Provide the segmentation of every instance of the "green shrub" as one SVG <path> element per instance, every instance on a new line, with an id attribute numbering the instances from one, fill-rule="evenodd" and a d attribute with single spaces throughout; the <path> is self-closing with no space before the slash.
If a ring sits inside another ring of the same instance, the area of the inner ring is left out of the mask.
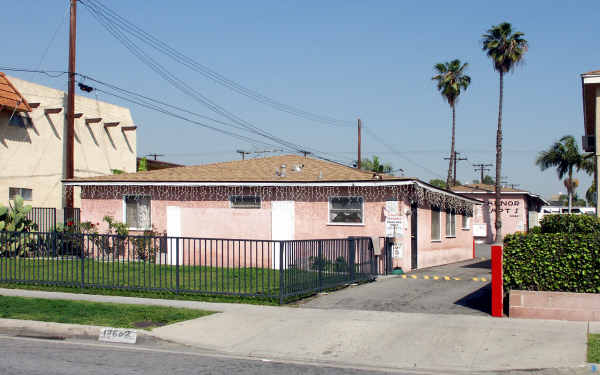
<path id="1" fill-rule="evenodd" d="M 540 223 L 541 232 L 544 233 L 595 233 L 600 234 L 600 219 L 595 216 L 589 215 L 563 214 L 561 215 L 550 215 L 544 216 Z"/>
<path id="2" fill-rule="evenodd" d="M 504 277 L 504 287 L 507 291 L 512 289 L 525 290 L 600 293 L 600 235 L 595 235 L 575 233 L 545 233 L 543 234 L 515 234 L 506 236 L 504 242 L 504 259 L 503 263 Z"/>

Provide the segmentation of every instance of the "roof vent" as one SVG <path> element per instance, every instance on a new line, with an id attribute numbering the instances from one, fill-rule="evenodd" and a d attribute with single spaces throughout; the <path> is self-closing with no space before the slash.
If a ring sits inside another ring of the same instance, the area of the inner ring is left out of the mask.
<path id="1" fill-rule="evenodd" d="M 282 164 L 280 168 L 280 177 L 286 177 L 286 165 L 284 164 Z"/>
<path id="2" fill-rule="evenodd" d="M 323 179 L 323 175 L 322 171 L 319 171 L 319 174 L 318 179 Z"/>
<path id="3" fill-rule="evenodd" d="M 297 172 L 301 172 L 304 166 L 304 164 L 295 164 L 293 168 L 294 171 Z"/>

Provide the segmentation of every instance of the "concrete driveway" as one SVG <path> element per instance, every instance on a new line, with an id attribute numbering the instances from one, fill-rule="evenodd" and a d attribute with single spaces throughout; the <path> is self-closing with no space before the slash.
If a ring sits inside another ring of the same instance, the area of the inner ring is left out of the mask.
<path id="1" fill-rule="evenodd" d="M 367 310 L 378 311 L 447 314 L 490 315 L 490 299 L 491 263 L 489 259 L 477 258 L 468 261 L 414 271 L 404 276 L 388 276 L 380 277 L 374 282 L 350 287 L 326 294 L 321 294 L 310 299 L 299 302 L 300 307 L 327 309 Z"/>

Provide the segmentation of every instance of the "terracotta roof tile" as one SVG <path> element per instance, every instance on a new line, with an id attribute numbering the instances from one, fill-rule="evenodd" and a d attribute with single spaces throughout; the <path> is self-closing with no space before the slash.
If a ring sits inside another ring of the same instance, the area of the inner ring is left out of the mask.
<path id="1" fill-rule="evenodd" d="M 374 173 L 357 169 L 331 162 L 295 155 L 282 155 L 270 157 L 217 163 L 194 166 L 184 166 L 150 171 L 93 177 L 77 178 L 69 181 L 78 182 L 314 182 L 371 181 L 380 179 L 389 180 L 415 180 L 411 178 L 396 177 L 382 173 L 379 178 L 374 177 Z M 280 175 L 281 165 L 286 165 L 285 177 Z"/>
<path id="2" fill-rule="evenodd" d="M 13 86 L 4 73 L 0 72 L 0 107 L 7 107 L 11 110 L 26 112 L 31 112 L 31 108 L 24 97 L 20 94 L 18 90 Z"/>

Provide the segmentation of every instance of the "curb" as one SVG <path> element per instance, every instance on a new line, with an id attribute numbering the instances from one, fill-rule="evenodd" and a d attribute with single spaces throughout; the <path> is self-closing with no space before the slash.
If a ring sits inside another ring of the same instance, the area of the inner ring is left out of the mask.
<path id="1" fill-rule="evenodd" d="M 0 334 L 9 336 L 56 340 L 65 340 L 69 339 L 88 340 L 98 341 L 99 334 L 101 329 L 107 327 L 47 322 L 29 320 L 7 319 L 0 319 Z M 154 335 L 150 332 L 142 330 L 136 330 L 137 334 L 137 340 L 135 345 L 140 344 L 152 344 L 165 343 L 170 342 Z"/>

